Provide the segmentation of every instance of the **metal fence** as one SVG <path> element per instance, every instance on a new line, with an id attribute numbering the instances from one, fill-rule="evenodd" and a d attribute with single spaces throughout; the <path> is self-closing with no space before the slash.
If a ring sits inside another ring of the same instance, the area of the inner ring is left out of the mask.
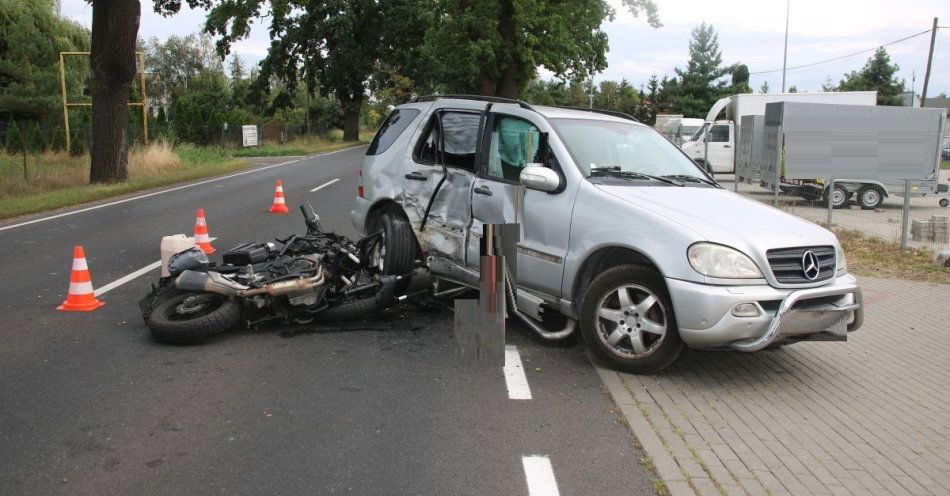
<path id="1" fill-rule="evenodd" d="M 727 189 L 731 189 L 745 196 L 774 206 L 810 221 L 839 230 L 846 230 L 900 245 L 902 249 L 924 249 L 934 252 L 950 250 L 950 197 L 946 191 L 946 185 L 950 184 L 950 170 L 941 170 L 939 180 L 935 183 L 926 183 L 916 180 L 892 181 L 887 183 L 882 194 L 883 200 L 875 209 L 863 208 L 860 204 L 860 188 L 846 192 L 844 203 L 836 208 L 827 198 L 827 193 L 817 198 L 807 198 L 792 190 L 776 190 L 774 186 L 750 180 L 735 181 L 732 175 L 722 175 L 716 177 Z M 829 180 L 825 185 L 825 191 L 834 191 L 839 180 Z"/>

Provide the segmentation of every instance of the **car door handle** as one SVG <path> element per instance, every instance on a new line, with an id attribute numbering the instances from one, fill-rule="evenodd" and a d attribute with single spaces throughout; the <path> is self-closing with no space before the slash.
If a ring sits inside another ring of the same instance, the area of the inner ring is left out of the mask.
<path id="1" fill-rule="evenodd" d="M 485 196 L 492 196 L 492 193 L 490 189 L 484 186 L 480 186 L 473 189 L 474 193 L 482 195 Z"/>
<path id="2" fill-rule="evenodd" d="M 723 148 L 731 148 L 731 145 L 724 145 Z"/>
<path id="3" fill-rule="evenodd" d="M 426 181 L 428 177 L 418 171 L 414 171 L 405 175 L 406 179 L 422 181 Z"/>

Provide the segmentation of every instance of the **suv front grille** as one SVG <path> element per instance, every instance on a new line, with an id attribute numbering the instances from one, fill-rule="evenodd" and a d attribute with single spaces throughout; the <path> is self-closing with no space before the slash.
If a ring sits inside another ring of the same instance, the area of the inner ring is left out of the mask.
<path id="1" fill-rule="evenodd" d="M 793 284 L 800 284 L 824 281 L 833 277 L 836 267 L 836 254 L 833 246 L 817 246 L 813 247 L 799 247 L 768 250 L 766 254 L 772 271 L 778 283 Z M 805 273 L 803 265 L 803 257 L 807 251 L 813 252 L 817 259 L 819 271 L 816 278 L 808 278 Z"/>

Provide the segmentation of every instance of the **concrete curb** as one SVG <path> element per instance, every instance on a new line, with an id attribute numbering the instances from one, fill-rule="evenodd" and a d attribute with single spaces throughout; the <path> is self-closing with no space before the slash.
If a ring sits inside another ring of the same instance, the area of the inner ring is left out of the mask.
<path id="1" fill-rule="evenodd" d="M 618 373 L 595 364 L 594 367 L 618 408 L 627 420 L 629 427 L 640 443 L 641 447 L 650 459 L 657 474 L 666 486 L 671 496 L 697 496 L 698 493 L 693 490 L 686 477 L 653 427 Z"/>

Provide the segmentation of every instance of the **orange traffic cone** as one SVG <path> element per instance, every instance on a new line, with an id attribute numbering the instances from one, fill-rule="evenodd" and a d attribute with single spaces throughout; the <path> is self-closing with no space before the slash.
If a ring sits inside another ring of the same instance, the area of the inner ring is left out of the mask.
<path id="1" fill-rule="evenodd" d="M 78 245 L 74 249 L 73 261 L 69 287 L 67 297 L 63 304 L 57 307 L 57 310 L 64 311 L 79 311 L 88 312 L 106 304 L 95 297 L 86 260 L 82 246 Z"/>
<path id="2" fill-rule="evenodd" d="M 213 254 L 216 250 L 212 246 L 203 209 L 198 209 L 194 229 L 194 240 L 196 245 L 207 254 Z"/>
<path id="3" fill-rule="evenodd" d="M 273 203 L 269 210 L 270 214 L 288 214 L 289 210 L 286 204 L 283 191 L 282 181 L 277 179 L 276 184 L 275 193 Z"/>

